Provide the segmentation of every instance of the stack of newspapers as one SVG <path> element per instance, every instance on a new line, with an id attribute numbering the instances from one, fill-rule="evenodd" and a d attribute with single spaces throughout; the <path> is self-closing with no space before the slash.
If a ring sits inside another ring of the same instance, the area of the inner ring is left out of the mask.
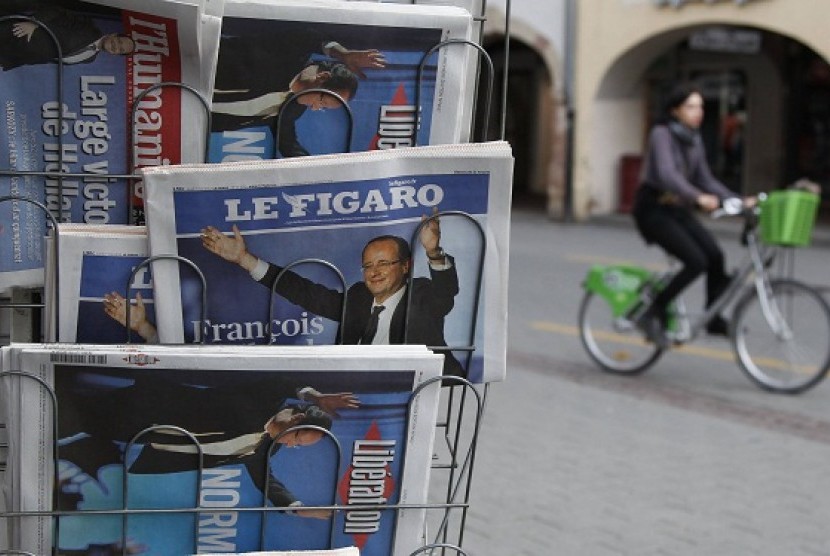
<path id="1" fill-rule="evenodd" d="M 0 23 L 0 99 L 5 107 L 5 133 L 0 134 L 0 170 L 15 172 L 50 172 L 48 176 L 25 174 L 0 178 L 0 196 L 24 197 L 42 204 L 61 222 L 100 224 L 144 223 L 142 182 L 113 176 L 132 174 L 145 167 L 183 163 L 262 159 L 465 141 L 469 134 L 479 55 L 468 43 L 477 27 L 468 9 L 482 9 L 477 0 L 396 4 L 332 0 L 100 0 L 85 2 L 74 0 L 9 0 L 0 7 L 0 16 L 10 16 Z M 14 200 L 0 204 L 0 259 L 0 288 L 43 286 L 43 233 L 47 217 L 34 203 Z M 56 172 L 72 173 L 75 177 L 57 178 Z"/>
<path id="2" fill-rule="evenodd" d="M 51 341 L 107 344 L 141 342 L 142 338 L 137 334 L 129 336 L 124 327 L 116 325 L 103 309 L 104 296 L 116 292 L 124 292 L 128 284 L 133 296 L 145 306 L 148 319 L 154 319 L 152 285 L 149 264 L 144 262 L 149 257 L 146 226 L 70 224 L 58 224 L 56 232 L 47 239 L 45 321 L 49 327 L 47 339 Z"/>
<path id="3" fill-rule="evenodd" d="M 418 306 L 415 289 L 420 282 L 435 288 L 428 297 L 444 301 L 432 322 L 443 322 L 440 347 L 446 354 L 450 371 L 477 383 L 503 379 L 506 371 L 508 249 L 512 158 L 506 142 L 408 148 L 250 163 L 177 165 L 144 170 L 147 188 L 147 226 L 59 225 L 49 252 L 48 279 L 57 286 L 47 290 L 47 315 L 53 342 L 326 345 L 351 342 L 342 318 L 344 292 L 351 292 L 364 282 L 361 254 L 366 243 L 384 235 L 404 239 L 411 247 L 412 301 L 407 313 L 407 299 L 401 301 L 404 326 L 419 334 Z M 243 246 L 266 273 L 287 270 L 273 290 L 271 284 L 216 249 L 208 238 L 221 236 L 225 244 Z M 451 262 L 448 268 L 438 272 L 428 259 L 419 234 L 432 220 L 440 227 L 440 246 Z M 280 287 L 300 275 L 313 293 L 311 296 Z M 347 317 L 369 306 L 345 306 Z M 132 327 L 126 327 L 127 299 Z M 360 298 L 346 293 L 345 300 Z"/>
<path id="4" fill-rule="evenodd" d="M 357 0 L 78 0 L 28 2 L 9 0 L 0 11 L 0 43 L 0 93 L 5 101 L 7 133 L 0 135 L 0 171 L 0 195 L 0 245 L 0 289 L 43 286 L 45 345 L 14 344 L 1 350 L 0 423 L 6 423 L 9 442 L 0 548 L 46 554 L 184 554 L 355 548 L 364 556 L 410 553 L 425 543 L 424 513 L 440 384 L 451 374 L 478 385 L 506 378 L 507 285 L 513 157 L 506 141 L 470 143 L 480 55 L 472 45 L 479 32 L 482 0 L 361 1 Z M 364 338 L 374 303 L 396 287 L 382 332 Z M 60 45 L 60 55 L 33 51 L 44 40 L 42 24 L 48 27 Z M 395 245 L 394 255 L 366 258 L 375 242 Z M 37 206 L 18 197 L 44 204 L 59 222 L 48 230 Z M 25 172 L 68 172 L 62 179 Z M 22 35 L 32 43 L 32 51 L 14 40 Z"/>
<path id="5" fill-rule="evenodd" d="M 10 547 L 34 554 L 49 554 L 54 543 L 60 553 L 87 554 L 119 553 L 125 542 L 129 554 L 177 554 L 314 549 L 356 546 L 362 555 L 409 554 L 424 543 L 423 524 L 443 357 L 418 346 L 327 347 L 135 347 L 76 344 L 18 345 L 3 348 L 0 387 L 9 430 L 10 456 L 5 495 L 9 508 L 22 512 L 55 511 L 58 515 L 9 516 Z"/>

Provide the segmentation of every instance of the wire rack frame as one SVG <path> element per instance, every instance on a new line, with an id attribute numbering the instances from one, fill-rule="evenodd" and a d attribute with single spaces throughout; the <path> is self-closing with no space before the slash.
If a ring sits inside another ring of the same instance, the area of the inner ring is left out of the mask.
<path id="1" fill-rule="evenodd" d="M 145 88 L 133 101 L 131 107 L 131 122 L 135 122 L 138 111 L 144 98 L 150 94 L 166 88 L 175 88 L 180 89 L 196 98 L 202 107 L 205 118 L 205 124 L 203 136 L 203 145 L 202 162 L 206 162 L 209 158 L 211 119 L 211 112 L 210 103 L 201 92 L 192 86 L 178 82 L 161 82 Z M 136 193 L 136 184 L 140 178 L 136 173 L 135 156 L 130 158 L 130 173 L 122 176 L 114 176 L 126 180 L 130 187 L 128 187 L 129 202 L 128 206 L 131 224 L 144 224 L 143 214 L 135 207 Z M 138 141 L 138 127 L 133 124 L 131 140 L 134 147 Z"/>
<path id="2" fill-rule="evenodd" d="M 487 65 L 488 75 L 484 117 L 489 122 L 494 76 L 493 64 L 489 55 L 478 43 L 468 40 L 453 39 L 436 44 L 423 56 L 418 68 L 415 92 L 419 114 L 421 112 L 420 101 L 424 67 L 430 55 L 450 45 L 459 44 L 477 49 Z M 163 88 L 178 88 L 194 96 L 202 106 L 206 120 L 204 134 L 203 162 L 209 157 L 211 117 L 210 102 L 194 87 L 180 82 L 162 82 L 147 87 L 134 99 L 130 108 L 131 122 L 135 120 L 141 101 L 150 94 Z M 63 180 L 67 178 L 89 178 L 87 173 L 0 169 L 0 177 L 38 177 L 57 180 L 58 194 L 58 221 L 67 221 L 71 218 L 63 214 Z M 56 96 L 58 104 L 62 107 L 64 96 L 63 70 L 64 66 L 61 46 L 55 35 L 48 26 L 35 18 L 23 15 L 0 16 L 0 22 L 7 20 L 18 20 L 32 22 L 48 34 L 56 51 Z M 128 201 L 129 221 L 133 224 L 143 224 L 143 216 L 136 213 L 134 187 L 141 177 L 136 171 L 134 157 L 130 157 L 130 172 L 125 174 L 107 173 L 100 175 L 111 180 L 125 180 L 128 184 Z M 321 93 L 332 97 L 345 108 L 348 119 L 346 134 L 346 149 L 342 152 L 349 152 L 354 123 L 354 118 L 348 103 L 336 92 L 323 88 L 315 88 L 289 98 L 288 103 L 296 102 L 303 93 Z M 275 129 L 274 158 L 278 152 L 283 111 L 278 114 Z M 63 168 L 63 135 L 59 133 L 57 137 L 57 163 L 59 168 Z M 43 303 L 15 303 L 17 309 L 44 309 Z M 485 22 L 486 1 L 482 0 L 481 13 L 473 16 L 473 20 L 481 23 Z M 58 110 L 56 122 L 60 130 L 63 126 L 64 116 L 63 110 Z M 416 144 L 420 125 L 415 125 L 411 144 Z M 506 108 L 506 95 L 502 96 L 502 121 Z M 132 140 L 135 145 L 137 129 L 131 125 Z M 506 94 L 507 74 L 505 73 L 503 87 Z M 11 304 L 0 304 L 0 309 L 13 306 Z M 509 14 L 511 0 L 507 0 L 507 10 Z M 507 34 L 509 22 L 508 14 L 506 26 Z M 500 138 L 504 138 L 504 124 Z M 483 127 L 486 136 L 487 125 Z M 412 0 L 411 4 L 418 3 Z"/>
<path id="3" fill-rule="evenodd" d="M 339 323 L 345 323 L 347 314 L 347 285 L 343 274 L 337 266 L 328 261 L 317 258 L 307 258 L 295 261 L 283 267 L 279 272 L 272 283 L 269 290 L 269 311 L 266 329 L 266 336 L 269 344 L 273 344 L 276 336 L 272 334 L 271 327 L 274 321 L 274 311 L 277 286 L 282 279 L 294 268 L 303 265 L 316 265 L 325 267 L 334 273 L 343 291 L 339 312 L 340 318 Z M 343 338 L 341 333 L 338 343 L 342 345 Z"/>
<path id="4" fill-rule="evenodd" d="M 204 344 L 206 335 L 205 328 L 208 311 L 208 294 L 207 281 L 201 269 L 191 260 L 183 256 L 172 254 L 162 254 L 146 258 L 133 269 L 128 279 L 125 289 L 125 314 L 126 344 L 132 344 L 132 328 L 127 324 L 131 322 L 131 299 L 130 294 L 135 278 L 142 269 L 148 267 L 152 268 L 154 262 L 165 260 L 175 261 L 188 267 L 194 272 L 199 280 L 201 287 L 200 328 L 202 332 L 200 336 L 199 343 Z"/>
<path id="5" fill-rule="evenodd" d="M 288 108 L 295 104 L 299 104 L 299 99 L 305 95 L 314 94 L 331 97 L 344 111 L 347 116 L 347 124 L 344 136 L 345 142 L 344 147 L 339 154 L 351 152 L 351 147 L 352 139 L 354 132 L 354 117 L 352 109 L 344 98 L 336 92 L 326 88 L 315 87 L 300 92 L 289 97 L 285 102 L 283 108 Z M 282 152 L 280 148 L 282 146 L 284 115 L 286 110 L 280 109 L 277 116 L 274 128 L 274 142 L 271 159 L 281 158 Z"/>
<path id="6" fill-rule="evenodd" d="M 431 550 L 445 550 L 449 548 L 460 551 L 468 508 L 475 449 L 478 440 L 479 423 L 483 410 L 483 396 L 464 378 L 447 376 L 438 379 L 448 396 L 444 421 L 436 425 L 445 432 L 441 438 L 445 444 L 446 460 L 432 464 L 434 470 L 444 469 L 449 471 L 444 502 L 428 504 L 423 508 L 442 513 L 435 530 L 435 541 Z M 205 324 L 207 316 L 207 281 L 197 265 L 188 259 L 177 255 L 158 255 L 146 259 L 134 268 L 125 285 L 125 299 L 131 300 L 131 286 L 140 269 L 161 260 L 172 260 L 190 267 L 196 274 L 202 285 L 201 323 Z M 443 213 L 438 213 L 421 222 L 413 234 L 412 243 L 417 238 L 421 228 L 436 218 L 459 217 L 470 221 L 478 231 L 481 247 L 476 275 L 474 299 L 479 299 L 481 289 L 485 243 L 483 227 L 470 215 L 460 211 L 450 211 Z M 341 310 L 341 322 L 345 321 L 347 307 L 345 294 L 346 286 L 343 276 L 337 267 L 322 259 L 303 259 L 286 266 L 278 275 L 272 286 L 269 307 L 269 323 L 273 315 L 274 295 L 278 282 L 290 268 L 304 263 L 319 264 L 329 267 L 339 278 L 344 292 Z M 460 416 L 465 415 L 468 395 L 472 395 L 476 401 L 472 436 L 462 441 L 462 420 Z M 428 346 L 432 349 L 466 351 L 467 358 L 464 368 L 469 368 L 469 358 L 475 349 L 472 339 L 475 333 L 475 323 L 478 317 L 476 307 L 470 325 L 470 338 L 467 346 Z M 130 322 L 130 302 L 125 306 L 125 322 Z M 130 344 L 132 340 L 130 328 L 126 326 L 127 332 L 126 343 Z M 55 515 L 79 515 L 75 513 L 61 512 L 59 507 Z M 457 524 L 453 529 L 452 518 L 458 515 Z M 411 306 L 411 299 L 407 296 L 407 313 Z M 178 512 L 196 512 L 193 507 Z M 454 535 L 458 544 L 448 542 Z M 129 512 L 125 506 L 124 520 Z M 201 336 L 203 344 L 206 333 Z"/>
<path id="7" fill-rule="evenodd" d="M 156 425 L 139 430 L 125 445 L 125 454 L 140 443 L 143 437 L 154 432 L 174 432 L 184 437 L 195 449 L 195 464 L 191 471 L 196 471 L 194 504 L 186 507 L 163 508 L 131 507 L 129 473 L 122 463 L 122 503 L 120 509 L 74 510 L 61 508 L 59 464 L 60 450 L 57 435 L 60 406 L 57 394 L 46 380 L 25 370 L 8 370 L 0 372 L 0 385 L 14 378 L 32 381 L 46 394 L 51 412 L 51 431 L 52 469 L 51 510 L 12 511 L 0 513 L 0 523 L 4 526 L 28 517 L 49 519 L 54 538 L 60 538 L 61 518 L 74 517 L 94 517 L 117 516 L 121 521 L 121 539 L 113 548 L 120 547 L 122 556 L 129 554 L 129 519 L 134 516 L 169 515 L 190 515 L 194 517 L 193 552 L 197 551 L 199 515 L 215 513 L 216 508 L 202 505 L 202 475 L 205 469 L 203 447 L 196 435 L 186 429 L 173 425 Z M 271 479 L 270 460 L 281 438 L 303 430 L 319 431 L 334 447 L 336 456 L 331 492 L 331 505 L 303 506 L 304 510 L 323 510 L 332 512 L 329 519 L 331 526 L 328 548 L 334 548 L 334 518 L 338 512 L 357 511 L 400 512 L 406 510 L 440 511 L 443 515 L 442 523 L 438 530 L 439 536 L 449 519 L 449 513 L 456 508 L 466 508 L 468 502 L 449 499 L 444 505 L 399 503 L 389 504 L 336 504 L 337 477 L 343 461 L 343 451 L 337 438 L 327 428 L 302 424 L 289 427 L 272 439 L 264 465 L 266 481 L 263 492 L 262 506 L 235 507 L 228 511 L 259 514 L 262 518 L 259 535 L 260 550 L 265 549 L 267 533 L 266 517 L 269 513 L 294 512 L 296 508 L 267 506 L 268 483 Z M 435 377 L 417 386 L 410 395 L 406 410 L 407 427 L 414 421 L 413 406 L 418 395 L 426 389 L 443 387 L 447 380 L 471 390 L 477 401 L 474 426 L 477 431 L 480 424 L 483 407 L 481 396 L 470 382 L 460 377 Z M 451 550 L 456 554 L 465 554 L 460 546 L 436 540 L 416 549 L 411 555 L 433 554 L 435 550 Z M 9 555 L 13 554 L 39 556 L 22 549 L 9 547 L 0 550 L 0 554 Z M 404 445 L 401 461 L 401 477 L 407 465 L 406 451 L 409 446 Z M 469 447 L 464 459 L 470 463 L 474 457 L 475 444 Z M 57 548 L 53 547 L 53 554 L 57 554 Z"/>
<path id="8" fill-rule="evenodd" d="M 422 57 L 418 67 L 415 90 L 415 103 L 418 113 L 416 120 L 417 124 L 413 129 L 411 140 L 411 145 L 417 145 L 418 135 L 421 120 L 420 115 L 422 109 L 421 102 L 421 96 L 423 81 L 423 76 L 429 57 L 442 49 L 456 45 L 471 47 L 477 50 L 479 59 L 483 59 L 488 70 L 485 93 L 485 104 L 482 128 L 482 137 L 479 141 L 486 141 L 486 136 L 488 129 L 494 80 L 494 69 L 492 59 L 480 44 L 470 40 L 462 39 L 450 39 L 439 43 L 430 48 Z M 475 105 L 470 109 L 475 111 Z"/>
<path id="9" fill-rule="evenodd" d="M 474 450 L 479 428 L 479 421 L 483 412 L 488 385 L 483 386 L 484 396 L 471 383 L 458 385 L 457 381 L 466 381 L 457 377 L 443 377 L 443 386 L 449 385 L 449 399 L 447 403 L 446 432 L 444 437 L 451 455 L 448 463 L 434 466 L 436 468 L 446 468 L 465 476 L 449 481 L 445 514 L 437 539 L 441 536 L 446 541 L 448 533 L 447 523 L 450 509 L 461 508 L 463 512 L 462 520 L 466 518 L 466 512 L 468 507 Z M 474 394 L 478 403 L 475 419 L 473 438 L 465 455 L 459 448 L 461 425 L 461 418 L 469 391 Z M 31 176 L 57 179 L 60 198 L 63 197 L 62 187 L 64 178 L 84 178 L 87 174 L 77 173 L 6 170 L 0 169 L 0 176 Z M 39 21 L 25 16 L 8 16 L 0 19 L 12 19 L 29 20 L 46 29 L 55 44 L 57 54 L 56 77 L 59 103 L 63 98 L 63 65 L 60 45 L 51 30 Z M 209 147 L 210 112 L 207 100 L 193 88 L 179 83 L 160 83 L 153 87 L 180 87 L 196 95 L 206 109 L 208 125 L 205 132 L 205 160 Z M 463 42 L 470 46 L 478 48 L 488 63 L 489 74 L 488 99 L 486 113 L 489 119 L 490 104 L 489 100 L 492 94 L 493 78 L 492 61 L 479 45 L 471 41 L 448 41 L 447 44 L 436 45 L 436 49 L 457 42 Z M 415 553 L 420 554 L 432 553 L 437 550 L 443 555 L 447 549 L 459 554 L 464 554 L 460 547 L 446 542 L 438 542 L 420 549 Z M 506 106 L 507 76 L 505 71 L 503 83 L 501 139 L 504 139 L 504 126 Z M 125 179 L 132 184 L 141 177 L 134 173 L 135 168 L 131 168 L 131 174 L 106 174 L 109 179 Z M 509 42 L 510 0 L 507 0 L 507 12 L 505 32 L 505 40 Z M 474 21 L 485 22 L 486 3 L 482 1 L 482 13 L 474 17 Z M 44 304 L 16 304 L 21 308 L 44 309 Z M 145 90 L 140 97 L 135 100 L 132 107 L 133 118 L 137 109 L 138 101 L 151 91 Z M 468 350 L 470 355 L 474 348 L 470 346 L 456 346 L 452 349 Z M 60 146 L 63 138 L 58 134 L 59 151 L 58 156 L 62 158 L 63 150 Z M 458 405 L 454 402 L 459 386 L 462 392 L 458 398 L 462 401 Z M 463 535 L 463 520 L 458 534 L 459 546 Z M 353 126 L 350 109 L 346 106 L 350 121 L 349 130 Z M 459 492 L 463 492 L 463 501 L 459 503 L 456 498 Z M 202 321 L 205 322 L 206 304 L 202 308 Z M 450 424 L 454 421 L 456 425 L 455 431 L 450 431 Z M 338 95 L 323 89 L 320 93 Z M 505 63 L 507 63 L 508 49 L 505 53 Z M 59 110 L 59 123 L 63 115 Z M 47 209 L 50 219 L 55 219 Z M 59 218 L 63 217 L 62 209 L 59 213 Z M 53 223 L 53 227 L 57 234 L 57 226 Z M 6 552 L 2 554 L 14 554 L 18 552 Z M 433 510 L 441 505 L 432 505 Z M 203 289 L 203 300 L 207 295 Z M 420 75 L 418 89 L 420 93 Z M 130 340 L 128 331 L 128 344 Z"/>

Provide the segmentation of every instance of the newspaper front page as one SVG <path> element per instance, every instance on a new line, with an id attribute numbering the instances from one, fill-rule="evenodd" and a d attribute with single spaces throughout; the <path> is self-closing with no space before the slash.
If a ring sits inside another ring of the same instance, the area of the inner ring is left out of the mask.
<path id="1" fill-rule="evenodd" d="M 134 167 L 204 160 L 204 135 L 193 130 L 206 127 L 206 113 L 199 100 L 177 88 L 153 89 L 138 101 L 140 95 L 161 82 L 179 82 L 200 89 L 205 83 L 199 42 L 204 4 L 148 0 L 138 3 L 125 0 L 44 2 L 9 0 L 0 9 L 0 44 L 0 100 L 4 108 L 5 133 L 0 134 L 0 166 L 3 170 L 61 172 L 85 174 L 84 179 L 13 175 L 0 177 L 0 195 L 24 196 L 44 204 L 59 221 L 99 224 L 125 224 L 130 220 L 130 185 L 127 180 L 109 178 L 114 174 L 127 174 Z M 0 205 L 0 290 L 15 286 L 27 287 L 43 285 L 43 239 L 46 217 L 35 204 L 14 200 Z M 130 134 L 131 109 L 136 101 L 135 128 Z M 55 39 L 62 50 L 59 59 Z M 23 16 L 41 22 L 43 27 Z"/>
<path id="2" fill-rule="evenodd" d="M 255 2 L 227 1 L 222 24 L 212 108 L 210 162 L 221 162 L 397 148 L 404 146 L 459 142 L 468 139 L 473 99 L 476 57 L 467 48 L 432 48 L 447 40 L 470 40 L 473 21 L 468 11 L 455 7 L 381 4 L 366 2 L 272 0 Z M 331 90 L 347 103 L 348 111 L 339 100 L 318 90 Z"/>
<path id="3" fill-rule="evenodd" d="M 140 311 L 150 319 L 154 320 L 151 264 L 143 264 L 149 255 L 147 235 L 145 226 L 112 225 L 102 226 L 79 224 L 59 224 L 57 237 L 59 243 L 57 269 L 52 268 L 55 254 L 51 253 L 47 259 L 47 277 L 51 284 L 57 281 L 57 291 L 52 284 L 46 291 L 47 322 L 50 326 L 49 341 L 109 344 L 127 343 L 128 339 L 123 323 L 126 313 L 122 305 L 114 306 L 121 298 L 140 299 L 131 309 L 131 320 L 137 317 L 136 311 Z M 134 343 L 140 343 L 146 340 L 134 332 L 128 340 Z M 109 299 L 113 300 L 112 309 L 105 302 Z M 55 307 L 57 307 L 57 321 L 53 320 Z M 115 314 L 116 307 L 123 312 Z"/>
<path id="4" fill-rule="evenodd" d="M 410 553 L 423 543 L 423 509 L 399 509 L 397 505 L 425 503 L 440 384 L 432 380 L 440 375 L 442 359 L 422 348 L 379 346 L 356 355 L 353 348 L 283 348 L 57 345 L 10 347 L 19 368 L 40 378 L 54 390 L 58 403 L 57 436 L 52 429 L 53 412 L 47 394 L 34 380 L 16 383 L 22 402 L 17 414 L 7 416 L 11 427 L 22 431 L 18 455 L 10 462 L 16 473 L 14 510 L 87 510 L 89 514 L 61 517 L 57 527 L 59 551 L 120 549 L 124 538 L 131 553 L 169 555 L 277 550 L 311 550 L 356 546 L 364 556 Z M 52 517 L 24 517 L 15 530 L 14 548 L 47 555 L 53 541 Z M 131 514 L 125 521 L 119 509 L 183 510 Z M 92 510 L 117 510 L 110 515 L 95 515 Z M 197 442 L 203 456 L 200 474 Z M 51 446 L 57 437 L 57 457 Z"/>
<path id="5" fill-rule="evenodd" d="M 389 272 L 412 277 L 411 285 L 392 312 L 389 343 L 423 343 L 447 354 L 447 374 L 462 374 L 476 383 L 503 379 L 506 366 L 506 326 L 509 228 L 512 158 L 507 142 L 420 147 L 283 160 L 149 169 L 144 173 L 148 191 L 148 228 L 151 254 L 171 253 L 192 260 L 206 276 L 209 322 L 199 322 L 202 287 L 190 271 L 172 262 L 161 261 L 154 266 L 156 311 L 162 342 L 314 344 L 357 343 L 368 323 L 373 294 L 388 273 L 373 275 L 361 266 L 364 246 L 383 235 L 400 238 L 413 255 L 388 256 Z M 443 254 L 435 261 L 428 260 L 422 232 L 434 224 Z M 319 259 L 342 273 L 343 280 L 325 264 L 310 263 L 297 266 L 276 285 L 276 302 L 268 306 L 275 276 L 289 265 L 306 259 Z M 257 259 L 261 275 L 245 267 L 237 256 L 215 249 L 223 245 L 243 250 Z M 345 290 L 346 318 L 340 313 Z M 432 224 L 423 220 L 435 214 L 441 214 Z"/>

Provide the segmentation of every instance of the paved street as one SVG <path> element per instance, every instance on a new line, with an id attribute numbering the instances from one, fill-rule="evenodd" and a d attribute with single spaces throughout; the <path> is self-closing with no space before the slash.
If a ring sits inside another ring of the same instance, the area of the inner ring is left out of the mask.
<path id="1" fill-rule="evenodd" d="M 555 223 L 538 212 L 516 210 L 513 215 L 511 248 L 508 381 L 491 385 L 475 463 L 470 513 L 465 529 L 464 550 L 472 556 L 517 555 L 753 555 L 829 555 L 830 546 L 830 379 L 799 397 L 765 393 L 741 374 L 724 339 L 701 338 L 686 351 L 669 353 L 644 375 L 620 378 L 599 371 L 585 356 L 575 331 L 581 279 L 591 262 L 627 261 L 654 266 L 664 259 L 656 248 L 646 249 L 624 217 L 583 225 Z M 796 275 L 803 281 L 830 286 L 828 243 L 823 242 L 796 255 Z M 718 229 L 731 266 L 737 263 L 742 251 L 728 225 Z M 698 281 L 686 299 L 690 307 L 700 305 L 702 287 Z"/>

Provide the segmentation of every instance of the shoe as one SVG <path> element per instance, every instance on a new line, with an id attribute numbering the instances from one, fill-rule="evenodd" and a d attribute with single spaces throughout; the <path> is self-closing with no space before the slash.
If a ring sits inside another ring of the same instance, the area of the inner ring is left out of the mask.
<path id="1" fill-rule="evenodd" d="M 643 331 L 648 341 L 652 342 L 661 349 L 667 349 L 671 343 L 666 335 L 662 320 L 660 317 L 650 312 L 647 312 L 639 318 L 636 323 L 637 327 Z"/>
<path id="2" fill-rule="evenodd" d="M 729 336 L 729 324 L 727 320 L 722 316 L 718 315 L 713 318 L 706 326 L 707 333 L 711 335 L 725 336 Z"/>

